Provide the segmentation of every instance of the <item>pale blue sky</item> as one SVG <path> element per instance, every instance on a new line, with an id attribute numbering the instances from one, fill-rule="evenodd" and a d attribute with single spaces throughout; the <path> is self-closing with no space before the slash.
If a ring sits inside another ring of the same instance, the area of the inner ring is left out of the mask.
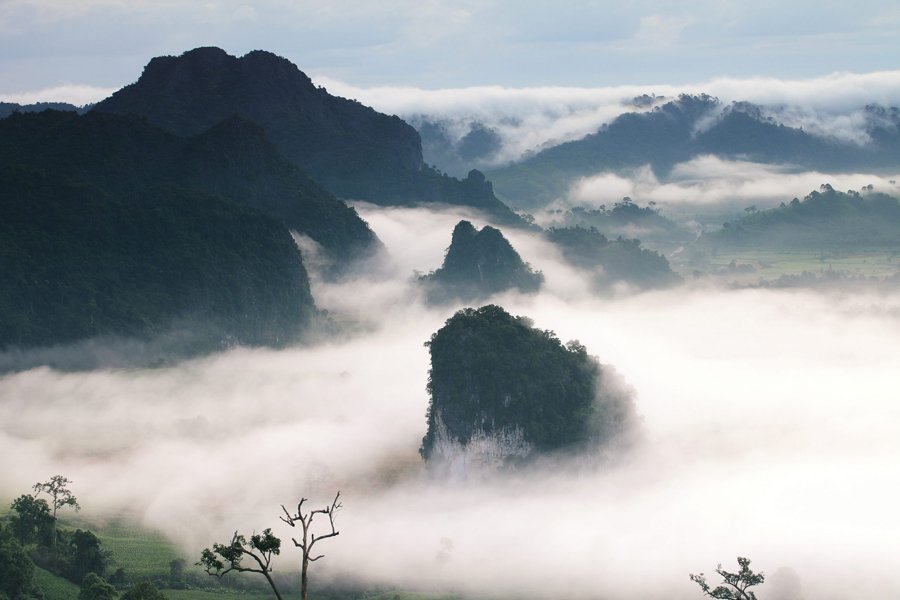
<path id="1" fill-rule="evenodd" d="M 112 89 L 136 80 L 145 62 L 155 55 L 176 54 L 201 45 L 217 45 L 238 56 L 259 47 L 292 59 L 302 70 L 362 86 L 409 85 L 428 89 L 496 84 L 514 87 L 551 85 L 592 87 L 628 84 L 685 84 L 725 76 L 736 77 L 767 76 L 792 79 L 813 77 L 837 71 L 862 73 L 900 68 L 900 5 L 894 0 L 833 1 L 701 0 L 670 2 L 646 0 L 543 2 L 536 1 L 400 0 L 361 1 L 211 0 L 189 1 L 151 0 L 0 0 L 0 94 L 17 93 L 73 83 Z"/>

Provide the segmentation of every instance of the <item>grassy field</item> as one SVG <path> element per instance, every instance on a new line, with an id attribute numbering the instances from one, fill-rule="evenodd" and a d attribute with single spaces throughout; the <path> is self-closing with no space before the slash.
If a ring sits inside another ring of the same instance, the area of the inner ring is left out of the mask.
<path id="1" fill-rule="evenodd" d="M 720 252 L 713 256 L 707 256 L 708 262 L 700 266 L 690 265 L 687 256 L 671 258 L 670 262 L 673 269 L 687 279 L 692 278 L 695 268 L 708 274 L 721 269 L 726 269 L 733 259 L 737 265 L 752 265 L 755 271 L 743 273 L 728 273 L 723 277 L 727 280 L 743 284 L 756 283 L 759 279 L 768 280 L 777 279 L 783 275 L 800 275 L 804 270 L 819 275 L 824 271 L 832 270 L 854 275 L 874 276 L 880 278 L 896 274 L 900 268 L 900 257 L 885 253 L 870 253 L 827 255 L 811 252 L 782 253 L 759 251 L 745 251 L 743 252 Z"/>
<path id="2" fill-rule="evenodd" d="M 57 577 L 48 571 L 38 567 L 35 571 L 34 584 L 40 588 L 44 595 L 45 600 L 77 600 L 80 591 L 78 586 L 64 579 Z"/>
<path id="3" fill-rule="evenodd" d="M 111 563 L 110 572 L 123 567 L 128 580 L 164 578 L 168 577 L 170 572 L 169 563 L 177 558 L 185 558 L 173 544 L 161 535 L 142 528 L 122 518 L 112 520 L 97 534 L 101 541 L 103 549 L 111 552 Z"/>

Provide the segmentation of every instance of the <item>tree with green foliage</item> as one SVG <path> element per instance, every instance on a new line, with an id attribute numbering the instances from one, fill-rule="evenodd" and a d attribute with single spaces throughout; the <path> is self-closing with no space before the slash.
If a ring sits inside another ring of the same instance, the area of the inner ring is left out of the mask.
<path id="1" fill-rule="evenodd" d="M 161 592 L 152 581 L 146 580 L 137 582 L 133 585 L 121 596 L 121 600 L 169 600 L 168 596 Z"/>
<path id="2" fill-rule="evenodd" d="M 280 554 L 281 540 L 273 535 L 271 529 L 267 528 L 261 534 L 252 534 L 248 543 L 244 535 L 235 532 L 229 544 L 214 543 L 212 549 L 207 548 L 202 551 L 200 560 L 197 565 L 203 567 L 207 574 L 220 578 L 233 571 L 240 572 L 258 573 L 264 576 L 278 599 L 282 600 L 282 596 L 271 576 L 272 571 L 271 558 Z M 242 560 L 247 556 L 256 564 L 249 566 Z"/>
<path id="3" fill-rule="evenodd" d="M 0 525 L 0 599 L 7 600 L 24 600 L 30 597 L 34 587 L 33 583 L 35 568 L 34 563 L 22 547 L 11 530 Z"/>
<path id="4" fill-rule="evenodd" d="M 65 506 L 73 506 L 76 512 L 81 509 L 75 497 L 72 493 L 66 486 L 72 482 L 65 477 L 60 475 L 52 476 L 49 481 L 42 483 L 38 482 L 33 487 L 34 491 L 39 494 L 43 492 L 47 493 L 51 498 L 53 525 L 54 528 L 51 547 L 54 557 L 57 555 L 57 539 L 58 535 L 57 526 L 57 510 Z"/>
<path id="5" fill-rule="evenodd" d="M 10 519 L 12 532 L 23 546 L 33 543 L 41 545 L 51 545 L 55 530 L 55 520 L 45 499 L 37 499 L 30 494 L 21 496 L 12 502 L 11 508 L 15 513 Z"/>
<path id="6" fill-rule="evenodd" d="M 86 575 L 82 581 L 78 598 L 78 600 L 114 600 L 119 596 L 114 586 L 101 578 L 98 574 L 91 572 Z"/>
<path id="7" fill-rule="evenodd" d="M 108 560 L 106 555 L 101 549 L 101 541 L 95 534 L 90 531 L 78 529 L 72 534 L 69 542 L 70 554 L 66 568 L 66 577 L 74 582 L 80 582 L 89 573 L 95 573 L 102 577 L 105 573 Z"/>
<path id="8" fill-rule="evenodd" d="M 170 572 L 169 583 L 169 588 L 178 589 L 184 588 L 186 583 L 185 578 L 185 568 L 187 564 L 183 558 L 176 558 L 169 563 Z"/>
<path id="9" fill-rule="evenodd" d="M 278 599 L 283 599 L 271 575 L 273 569 L 271 563 L 273 557 L 280 554 L 281 540 L 273 535 L 271 529 L 267 528 L 261 534 L 253 534 L 248 542 L 244 535 L 235 532 L 229 544 L 214 543 L 211 549 L 207 548 L 202 551 L 200 560 L 197 565 L 203 567 L 207 574 L 220 578 L 232 571 L 258 573 L 264 576 Z M 334 522 L 335 513 L 343 506 L 339 501 L 340 491 L 330 506 L 304 513 L 301 505 L 308 501 L 305 497 L 298 503 L 297 512 L 293 515 L 282 505 L 284 516 L 279 518 L 292 527 L 299 525 L 302 530 L 301 542 L 292 537 L 293 544 L 302 550 L 301 592 L 301 600 L 307 600 L 308 578 L 308 564 L 323 558 L 323 555 L 312 556 L 311 552 L 317 542 L 339 535 Z M 318 513 L 329 517 L 330 532 L 317 536 L 312 531 L 313 519 Z M 254 562 L 249 565 L 242 561 L 247 556 Z"/>
<path id="10" fill-rule="evenodd" d="M 765 579 L 764 573 L 754 573 L 749 567 L 751 560 L 739 556 L 737 560 L 741 569 L 736 573 L 731 573 L 724 570 L 719 563 L 715 572 L 723 578 L 722 583 L 712 590 L 703 573 L 698 575 L 690 574 L 690 579 L 699 585 L 704 595 L 720 600 L 756 600 L 755 592 L 749 591 L 749 588 L 763 583 Z"/>

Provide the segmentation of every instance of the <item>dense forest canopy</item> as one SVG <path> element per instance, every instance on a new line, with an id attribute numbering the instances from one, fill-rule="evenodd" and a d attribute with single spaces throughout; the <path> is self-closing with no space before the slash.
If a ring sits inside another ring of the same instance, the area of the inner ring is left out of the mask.
<path id="1" fill-rule="evenodd" d="M 283 224 L 257 209 L 241 206 L 222 197 L 167 185 L 147 187 L 122 195 L 110 195 L 96 187 L 17 168 L 0 170 L 0 314 L 0 348 L 23 348 L 64 343 L 94 336 L 132 336 L 144 339 L 183 328 L 191 330 L 198 352 L 221 348 L 223 344 L 282 345 L 294 341 L 316 313 L 301 255 Z"/>
<path id="2" fill-rule="evenodd" d="M 476 431 L 489 433 L 506 428 L 522 428 L 527 441 L 539 452 L 545 453 L 565 448 L 584 448 L 604 444 L 624 428 L 633 411 L 630 398 L 607 397 L 605 402 L 600 402 L 603 373 L 600 365 L 577 340 L 563 345 L 553 332 L 535 328 L 533 322 L 525 317 L 513 317 L 499 306 L 488 305 L 478 309 L 468 308 L 456 312 L 427 343 L 431 356 L 428 389 L 431 398 L 428 411 L 428 430 L 423 440 L 422 453 L 426 460 L 441 460 L 433 455 L 439 420 L 448 433 L 466 444 Z"/>
<path id="3" fill-rule="evenodd" d="M 696 242 L 699 248 L 788 250 L 836 250 L 900 248 L 900 200 L 867 188 L 859 192 L 851 190 L 845 193 L 835 190 L 830 184 L 823 184 L 819 191 L 813 191 L 802 200 L 796 198 L 773 209 L 760 211 L 752 207 L 747 208 L 748 215 L 739 220 L 726 222 L 721 230 L 705 234 Z"/>
<path id="4" fill-rule="evenodd" d="M 381 243 L 356 212 L 306 176 L 300 169 L 281 158 L 258 125 L 239 117 L 232 117 L 193 137 L 181 138 L 152 125 L 140 117 L 90 112 L 81 117 L 75 113 L 49 110 L 33 114 L 15 114 L 0 121 L 0 165 L 20 165 L 97 186 L 112 195 L 120 196 L 155 185 L 171 185 L 221 195 L 241 204 L 261 209 L 281 219 L 286 227 L 314 239 L 337 264 L 344 265 L 379 248 Z"/>

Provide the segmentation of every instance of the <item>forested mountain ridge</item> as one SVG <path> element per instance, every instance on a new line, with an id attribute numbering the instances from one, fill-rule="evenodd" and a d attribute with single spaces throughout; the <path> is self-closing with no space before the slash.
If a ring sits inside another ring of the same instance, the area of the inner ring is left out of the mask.
<path id="1" fill-rule="evenodd" d="M 868 190 L 861 193 L 855 191 L 841 192 L 824 183 L 818 191 L 813 191 L 802 200 L 796 198 L 770 210 L 754 211 L 742 219 L 725 223 L 722 229 L 702 235 L 695 244 L 699 248 L 790 250 L 802 249 L 819 251 L 900 248 L 900 201 L 888 195 Z"/>
<path id="2" fill-rule="evenodd" d="M 114 196 L 96 187 L 19 168 L 0 168 L 0 315 L 0 348 L 25 348 L 62 344 L 96 336 L 130 336 L 145 339 L 178 330 L 189 330 L 194 353 L 220 349 L 223 344 L 282 345 L 294 341 L 316 313 L 299 250 L 282 224 L 274 217 L 215 195 L 165 185 L 151 186 Z"/>
<path id="3" fill-rule="evenodd" d="M 83 115 L 49 110 L 41 113 L 15 114 L 0 121 L 0 166 L 19 165 L 95 185 L 116 197 L 157 184 L 167 184 L 221 195 L 241 204 L 265 210 L 283 221 L 286 227 L 308 236 L 320 244 L 338 264 L 345 264 L 380 247 L 378 239 L 356 212 L 305 175 L 300 169 L 281 158 L 258 125 L 241 117 L 232 117 L 195 136 L 182 138 L 152 125 L 144 118 L 92 112 Z"/>
<path id="4" fill-rule="evenodd" d="M 266 51 L 253 51 L 239 59 L 218 48 L 196 48 L 177 57 L 167 56 L 152 59 L 137 82 L 125 87 L 97 105 L 92 112 L 142 115 L 155 125 L 179 135 L 194 135 L 235 114 L 259 123 L 279 152 L 338 197 L 387 205 L 408 205 L 426 202 L 471 206 L 485 212 L 501 224 L 526 225 L 488 189 L 443 175 L 423 165 L 420 134 L 398 117 L 382 114 L 355 101 L 333 96 L 313 82 L 291 62 Z"/>
<path id="5" fill-rule="evenodd" d="M 24 105 L 16 103 L 0 102 L 0 119 L 4 118 L 16 112 L 40 112 L 48 109 L 75 112 L 79 114 L 83 114 L 92 108 L 94 104 L 90 104 L 83 106 L 76 106 L 68 103 L 58 102 L 40 102 Z"/>
<path id="6" fill-rule="evenodd" d="M 542 273 L 534 273 L 529 265 L 525 263 L 500 230 L 485 225 L 479 232 L 469 221 L 462 220 L 456 225 L 442 266 L 431 274 L 421 277 L 419 281 L 426 289 L 429 300 L 436 303 L 458 299 L 469 302 L 514 288 L 523 293 L 537 292 L 544 280 Z"/>
<path id="7" fill-rule="evenodd" d="M 666 258 L 657 252 L 641 247 L 640 240 L 621 238 L 610 240 L 593 227 L 587 228 L 577 226 L 564 228 L 551 227 L 545 233 L 546 239 L 558 247 L 567 261 L 574 266 L 592 272 L 594 285 L 599 289 L 607 289 L 617 282 L 623 281 L 644 289 L 664 288 L 682 281 L 681 277 L 672 270 Z"/>
<path id="8" fill-rule="evenodd" d="M 517 164 L 488 172 L 501 198 L 515 199 L 515 204 L 529 209 L 542 206 L 566 194 L 570 186 L 580 178 L 606 171 L 624 172 L 635 167 L 650 165 L 658 177 L 665 179 L 673 166 L 701 155 L 710 154 L 725 158 L 840 172 L 862 168 L 883 169 L 900 167 L 900 110 L 873 105 L 865 107 L 866 133 L 871 143 L 863 145 L 813 135 L 800 128 L 788 127 L 763 114 L 759 107 L 742 101 L 723 107 L 718 99 L 705 95 L 683 95 L 648 112 L 635 112 L 622 114 L 593 134 L 543 150 Z"/>

